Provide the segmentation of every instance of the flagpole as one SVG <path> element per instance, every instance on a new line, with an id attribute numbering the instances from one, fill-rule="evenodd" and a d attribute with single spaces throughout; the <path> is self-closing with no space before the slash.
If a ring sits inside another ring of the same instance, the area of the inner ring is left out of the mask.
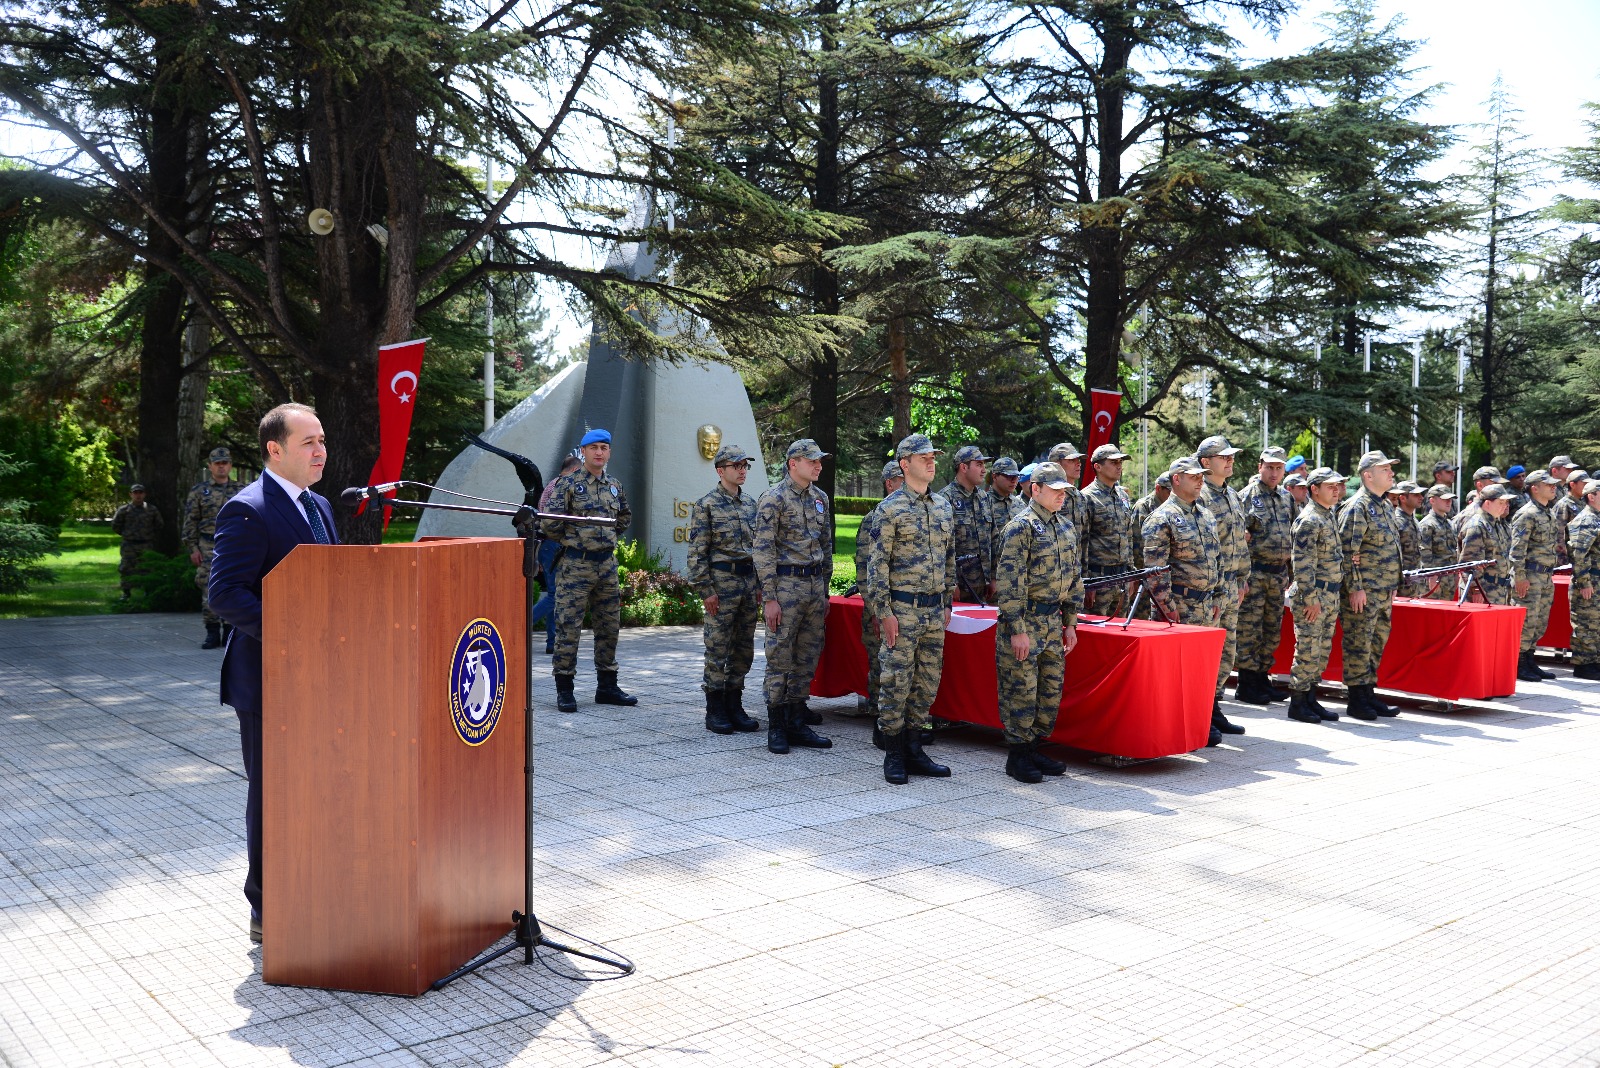
<path id="1" fill-rule="evenodd" d="M 1314 437 L 1315 449 L 1315 467 L 1323 467 L 1323 420 L 1319 415 L 1315 421 L 1315 433 Z M 1317 368 L 1314 381 L 1316 390 L 1319 394 L 1322 387 L 1321 373 L 1322 351 L 1322 344 L 1318 342 L 1315 349 L 1315 361 Z"/>
<path id="2" fill-rule="evenodd" d="M 1371 407 L 1371 385 L 1370 381 L 1371 363 L 1371 348 L 1372 336 L 1370 330 L 1364 334 L 1363 344 L 1364 356 L 1364 370 L 1363 390 L 1367 398 L 1364 404 L 1364 412 L 1370 417 Z M 1370 418 L 1364 421 L 1362 444 L 1362 454 L 1370 452 Z"/>
<path id="3" fill-rule="evenodd" d="M 1457 471 L 1454 485 L 1459 505 L 1463 480 L 1460 468 L 1463 460 L 1463 403 L 1464 377 L 1468 356 L 1468 347 L 1466 341 L 1458 343 L 1457 390 L 1458 396 L 1456 420 L 1455 461 Z"/>
<path id="4" fill-rule="evenodd" d="M 1414 341 L 1412 346 L 1413 364 L 1412 387 L 1414 392 L 1412 410 L 1412 438 L 1410 462 L 1410 477 L 1413 482 L 1417 479 L 1419 426 L 1419 408 L 1416 396 L 1420 386 L 1420 364 L 1422 343 L 1420 339 Z"/>
<path id="5" fill-rule="evenodd" d="M 486 325 L 487 346 L 484 361 L 484 431 L 491 429 L 495 422 L 495 354 L 493 277 L 490 273 L 485 279 Z M 485 191 L 488 201 L 492 204 L 494 199 L 493 176 L 493 161 L 485 154 L 484 163 Z M 487 257 L 492 250 L 489 238 L 485 238 Z"/>

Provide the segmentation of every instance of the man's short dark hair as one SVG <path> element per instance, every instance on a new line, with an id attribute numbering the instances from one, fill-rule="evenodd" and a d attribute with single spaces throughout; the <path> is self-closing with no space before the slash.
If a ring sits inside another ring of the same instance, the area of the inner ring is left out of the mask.
<path id="1" fill-rule="evenodd" d="M 560 468 L 560 472 L 564 474 L 576 469 L 582 462 L 578 457 L 568 454 L 562 461 Z"/>
<path id="2" fill-rule="evenodd" d="M 267 442 L 277 442 L 282 446 L 286 445 L 289 432 L 287 423 L 288 415 L 293 412 L 303 413 L 317 419 L 317 412 L 311 407 L 302 403 L 291 402 L 276 406 L 263 416 L 259 426 L 258 437 L 263 463 L 268 457 Z"/>

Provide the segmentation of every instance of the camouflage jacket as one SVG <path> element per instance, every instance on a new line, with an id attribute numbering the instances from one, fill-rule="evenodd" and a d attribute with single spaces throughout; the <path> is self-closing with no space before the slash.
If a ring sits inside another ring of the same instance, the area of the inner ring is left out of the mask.
<path id="1" fill-rule="evenodd" d="M 832 577 L 833 530 L 827 496 L 814 483 L 802 490 L 786 475 L 762 494 L 757 503 L 752 553 L 758 578 L 770 598 L 779 566 L 818 566 L 824 580 Z"/>
<path id="2" fill-rule="evenodd" d="M 1477 572 L 1476 582 L 1490 603 L 1508 604 L 1510 595 L 1510 531 L 1506 524 L 1479 509 L 1472 511 L 1462 529 L 1459 554 L 1459 562 L 1487 559 L 1494 559 L 1496 563 Z"/>
<path id="3" fill-rule="evenodd" d="M 1075 486 L 1069 486 L 1066 492 L 1066 498 L 1060 513 L 1071 522 L 1075 531 L 1081 532 L 1085 526 L 1087 506 L 1083 493 Z"/>
<path id="4" fill-rule="evenodd" d="M 1414 570 L 1421 567 L 1420 536 L 1414 516 L 1397 506 L 1392 506 L 1392 517 L 1399 543 L 1402 570 Z M 1421 592 L 1426 586 L 1415 581 L 1402 579 L 1401 589 L 1405 595 L 1414 596 Z"/>
<path id="5" fill-rule="evenodd" d="M 991 487 L 987 490 L 991 520 L 991 559 L 998 566 L 1002 535 L 1010 520 L 1027 509 L 1029 505 L 1029 501 L 1020 489 L 1003 498 L 999 497 Z"/>
<path id="6" fill-rule="evenodd" d="M 1199 502 L 1189 503 L 1174 495 L 1151 513 L 1141 529 L 1144 567 L 1170 566 L 1170 571 L 1153 577 L 1150 587 L 1152 595 L 1159 600 L 1169 598 L 1173 583 L 1197 591 L 1221 594 L 1225 583 L 1232 582 L 1222 567 L 1223 553 L 1215 519 Z"/>
<path id="7" fill-rule="evenodd" d="M 1394 592 L 1401 583 L 1401 563 L 1399 533 L 1394 521 L 1392 505 L 1363 488 L 1345 502 L 1338 515 L 1338 525 L 1344 557 L 1343 590 L 1349 594 L 1359 591 Z"/>
<path id="8" fill-rule="evenodd" d="M 1581 513 L 1585 506 L 1584 501 L 1564 494 L 1551 506 L 1558 525 L 1558 560 L 1563 564 L 1570 562 L 1567 544 L 1567 530 L 1571 522 Z"/>
<path id="9" fill-rule="evenodd" d="M 953 604 L 956 584 L 955 519 L 950 502 L 944 494 L 918 493 L 903 485 L 877 507 L 877 521 L 869 538 L 865 582 L 859 579 L 866 610 L 877 619 L 897 613 L 894 592 L 940 596 L 946 610 Z"/>
<path id="10" fill-rule="evenodd" d="M 161 515 L 155 506 L 146 502 L 141 506 L 137 506 L 130 502 L 120 506 L 114 514 L 112 522 L 112 530 L 121 536 L 124 542 L 135 543 L 149 542 L 154 540 L 163 523 Z"/>
<path id="11" fill-rule="evenodd" d="M 1197 503 L 1211 513 L 1215 520 L 1217 536 L 1221 546 L 1221 567 L 1224 580 L 1242 584 L 1248 581 L 1250 558 L 1250 547 L 1248 541 L 1244 507 L 1237 493 L 1225 484 L 1218 486 L 1206 479 Z"/>
<path id="12" fill-rule="evenodd" d="M 1452 565 L 1458 562 L 1458 541 L 1448 516 L 1439 514 L 1430 510 L 1417 525 L 1421 566 L 1427 568 Z"/>
<path id="13" fill-rule="evenodd" d="M 1510 542 L 1509 557 L 1513 584 L 1524 580 L 1550 583 L 1553 570 L 1559 563 L 1557 552 L 1559 530 L 1557 521 L 1550 508 L 1529 500 L 1512 518 L 1510 525 Z"/>
<path id="14" fill-rule="evenodd" d="M 1153 492 L 1139 499 L 1132 507 L 1130 515 L 1130 550 L 1132 566 L 1136 569 L 1144 568 L 1142 529 L 1146 520 L 1161 503 L 1156 498 L 1156 494 Z"/>
<path id="15" fill-rule="evenodd" d="M 631 511 L 620 483 L 606 473 L 597 478 L 582 466 L 570 474 L 557 479 L 549 503 L 551 512 L 597 518 L 609 517 L 617 520 L 614 527 L 577 524 L 556 520 L 541 520 L 541 530 L 545 537 L 558 540 L 567 552 L 613 552 L 617 542 L 631 522 Z"/>
<path id="16" fill-rule="evenodd" d="M 1027 618 L 1033 605 L 1060 604 L 1066 626 L 1075 625 L 1084 599 L 1081 570 L 1078 564 L 1077 534 L 1063 510 L 1054 514 L 1032 501 L 1026 509 L 1013 517 L 1002 533 L 1002 547 L 997 566 L 996 591 L 1000 635 L 1004 637 L 1026 632 Z"/>
<path id="17" fill-rule="evenodd" d="M 1600 589 L 1600 513 L 1587 505 L 1568 523 L 1568 546 L 1573 567 L 1572 586 L 1574 590 L 1589 586 Z"/>
<path id="18" fill-rule="evenodd" d="M 1292 555 L 1295 512 L 1292 495 L 1281 486 L 1272 490 L 1257 480 L 1252 480 L 1245 488 L 1242 499 L 1245 510 L 1245 526 L 1250 537 L 1249 550 L 1252 562 L 1276 566 L 1290 564 Z"/>
<path id="19" fill-rule="evenodd" d="M 865 598 L 865 588 L 868 571 L 868 556 L 872 540 L 875 536 L 879 521 L 882 501 L 873 510 L 863 517 L 857 531 L 854 560 L 856 571 L 858 592 Z"/>
<path id="20" fill-rule="evenodd" d="M 756 507 L 753 495 L 741 492 L 738 496 L 728 494 L 720 483 L 693 504 L 690 521 L 686 577 L 704 600 L 717 592 L 713 581 L 712 564 L 750 560 Z"/>
<path id="21" fill-rule="evenodd" d="M 1132 569 L 1132 542 L 1134 534 L 1132 527 L 1133 505 L 1130 496 L 1121 485 L 1108 486 L 1096 478 L 1082 494 L 1084 505 L 1084 523 L 1079 529 L 1079 553 L 1083 566 L 1099 574 L 1114 574 Z"/>
<path id="22" fill-rule="evenodd" d="M 967 492 L 958 482 L 951 482 L 937 494 L 948 503 L 953 516 L 955 555 L 959 557 L 977 556 L 986 581 L 992 580 L 994 574 L 992 552 L 992 518 L 991 499 L 987 490 L 982 487 Z"/>
<path id="23" fill-rule="evenodd" d="M 1332 512 L 1313 501 L 1309 501 L 1293 524 L 1291 554 L 1294 585 L 1294 604 L 1308 604 L 1315 592 L 1338 594 L 1343 578 L 1343 553 L 1336 519 Z"/>
<path id="24" fill-rule="evenodd" d="M 245 483 L 232 480 L 219 484 L 208 477 L 192 486 L 186 495 L 179 537 L 191 552 L 200 551 L 203 542 L 210 543 L 214 537 L 217 516 L 223 506 L 244 488 Z"/>

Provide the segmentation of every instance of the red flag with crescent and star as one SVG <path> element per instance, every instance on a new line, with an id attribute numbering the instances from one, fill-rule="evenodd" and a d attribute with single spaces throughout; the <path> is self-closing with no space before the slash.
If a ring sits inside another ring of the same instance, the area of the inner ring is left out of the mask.
<path id="1" fill-rule="evenodd" d="M 378 351 L 377 391 L 380 423 L 380 455 L 373 468 L 368 484 L 373 485 L 400 480 L 408 442 L 425 345 L 428 338 L 381 346 Z M 386 529 L 392 509 L 384 508 L 384 524 Z M 363 501 L 359 514 L 364 510 L 367 502 Z M 385 495 L 394 496 L 394 490 Z"/>
<path id="2" fill-rule="evenodd" d="M 1090 392 L 1091 410 L 1090 432 L 1085 450 L 1081 486 L 1085 486 L 1096 477 L 1092 464 L 1088 459 L 1097 447 L 1111 442 L 1120 406 L 1122 394 L 1117 391 L 1092 388 Z"/>

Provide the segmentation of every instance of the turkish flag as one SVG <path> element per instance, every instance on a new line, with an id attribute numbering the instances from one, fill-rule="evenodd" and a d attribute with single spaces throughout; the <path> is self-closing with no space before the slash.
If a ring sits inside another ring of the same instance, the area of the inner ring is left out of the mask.
<path id="1" fill-rule="evenodd" d="M 1090 390 L 1091 411 L 1090 432 L 1085 451 L 1086 457 L 1091 457 L 1097 447 L 1111 442 L 1117 419 L 1122 394 L 1119 392 L 1094 388 Z M 1083 465 L 1081 485 L 1085 486 L 1096 477 L 1091 463 L 1087 458 Z"/>
<path id="2" fill-rule="evenodd" d="M 411 425 L 425 345 L 428 338 L 379 347 L 377 389 L 380 423 L 380 455 L 373 468 L 367 484 L 372 485 L 400 480 Z M 386 529 L 392 509 L 384 508 L 384 525 Z M 366 509 L 364 500 L 358 515 Z"/>

